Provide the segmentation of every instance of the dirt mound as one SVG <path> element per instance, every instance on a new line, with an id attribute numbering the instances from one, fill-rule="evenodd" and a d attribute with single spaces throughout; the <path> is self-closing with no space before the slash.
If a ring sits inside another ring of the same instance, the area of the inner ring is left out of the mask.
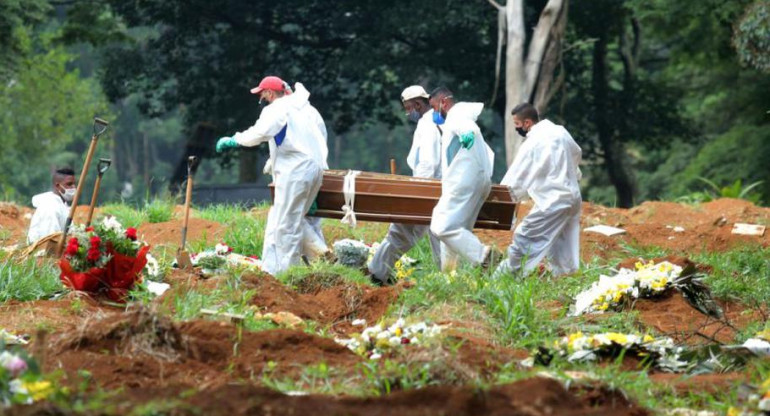
<path id="1" fill-rule="evenodd" d="M 668 292 L 668 296 L 660 298 L 637 300 L 633 309 L 639 311 L 639 319 L 642 324 L 674 339 L 677 344 L 698 345 L 716 342 L 723 343 L 733 343 L 738 332 L 751 322 L 762 320 L 762 315 L 757 311 L 751 310 L 737 303 L 717 301 L 724 313 L 724 318 L 720 319 L 713 318 L 703 314 L 691 306 L 679 292 L 673 290 Z"/>
<path id="2" fill-rule="evenodd" d="M 243 385 L 239 386 L 228 385 L 193 397 L 190 401 L 202 414 L 221 415 L 250 415 L 255 414 L 286 415 L 309 414 L 340 415 L 365 415 L 370 416 L 399 414 L 403 416 L 432 415 L 527 415 L 531 416 L 550 415 L 647 415 L 646 411 L 617 395 L 607 398 L 604 403 L 589 396 L 568 391 L 554 379 L 534 378 L 494 387 L 487 392 L 467 387 L 432 387 L 396 393 L 375 398 L 312 396 L 291 397 L 263 388 Z"/>
<path id="3" fill-rule="evenodd" d="M 0 202 L 0 232 L 0 240 L 5 244 L 13 244 L 26 241 L 26 237 L 31 217 L 33 210 L 27 207 L 18 206 L 10 203 Z"/>
<path id="4" fill-rule="evenodd" d="M 735 223 L 744 223 L 767 224 L 770 220 L 770 208 L 758 207 L 747 201 L 735 199 L 721 199 L 694 206 L 670 202 L 648 201 L 630 209 L 609 208 L 584 202 L 582 211 L 581 228 L 602 224 L 626 229 L 626 234 L 608 237 L 595 233 L 581 233 L 581 258 L 586 261 L 595 257 L 606 258 L 622 252 L 624 245 L 633 245 L 643 247 L 659 247 L 684 255 L 709 251 L 723 251 L 744 245 L 770 246 L 770 232 L 761 237 L 734 235 L 730 232 Z M 477 235 L 486 243 L 494 244 L 499 247 L 505 247 L 511 243 L 511 231 L 476 230 Z M 523 204 L 518 217 L 523 218 L 531 207 L 529 204 Z"/>
<path id="5" fill-rule="evenodd" d="M 13 300 L 0 305 L 0 328 L 19 334 L 33 334 L 37 328 L 53 328 L 57 331 L 65 331 L 73 329 L 83 320 L 94 319 L 113 313 L 115 309 L 111 307 L 100 305 L 90 297 L 86 295 L 79 295 L 79 292 L 70 292 L 58 300 L 43 300 L 24 302 Z"/>
<path id="6" fill-rule="evenodd" d="M 79 370 L 87 370 L 100 387 L 109 389 L 123 386 L 138 388 L 178 386 L 202 388 L 254 377 L 259 378 L 265 371 L 280 377 L 299 376 L 305 366 L 323 363 L 340 368 L 354 368 L 361 358 L 332 340 L 298 331 L 280 329 L 260 332 L 243 331 L 231 324 L 212 321 L 193 321 L 177 324 L 144 308 L 93 322 L 86 322 L 82 328 L 62 334 L 51 341 L 50 348 L 54 353 L 46 364 L 46 370 L 63 369 L 69 382 L 76 383 Z"/>
<path id="7" fill-rule="evenodd" d="M 141 225 L 138 229 L 139 235 L 146 241 L 152 245 L 167 245 L 178 246 L 181 241 L 182 220 L 174 220 L 160 223 L 146 223 Z M 213 245 L 220 242 L 224 236 L 225 232 L 225 226 L 217 222 L 196 218 L 190 218 L 188 226 L 187 237 L 188 242 L 195 242 L 205 240 L 207 245 Z"/>
<path id="8" fill-rule="evenodd" d="M 388 308 L 396 299 L 401 291 L 401 286 L 387 287 L 375 287 L 359 285 L 351 283 L 342 283 L 327 288 L 311 283 L 313 276 L 306 277 L 299 287 L 314 288 L 307 293 L 298 292 L 288 287 L 269 275 L 245 275 L 241 278 L 246 287 L 255 289 L 255 295 L 250 302 L 268 312 L 288 311 L 302 318 L 333 326 L 333 331 L 340 333 L 347 333 L 361 328 L 353 328 L 349 322 L 355 319 L 365 319 L 368 324 L 373 324 L 385 314 Z"/>
<path id="9" fill-rule="evenodd" d="M 710 273 L 713 271 L 713 267 L 709 265 L 695 263 L 686 257 L 674 255 L 668 255 L 670 256 L 659 257 L 650 259 L 634 258 L 625 259 L 617 264 L 616 268 L 619 269 L 624 268 L 634 270 L 637 262 L 643 262 L 647 263 L 652 262 L 657 264 L 665 261 L 681 267 L 685 270 L 692 269 L 699 273 Z"/>

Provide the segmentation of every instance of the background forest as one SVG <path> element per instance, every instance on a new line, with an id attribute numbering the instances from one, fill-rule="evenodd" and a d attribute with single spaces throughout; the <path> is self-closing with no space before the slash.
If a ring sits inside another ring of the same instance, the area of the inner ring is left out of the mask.
<path id="1" fill-rule="evenodd" d="M 113 158 L 113 169 L 104 177 L 103 198 L 136 202 L 175 190 L 183 179 L 184 155 L 196 154 L 204 158 L 196 179 L 203 184 L 265 183 L 261 173 L 266 147 L 216 156 L 212 149 L 217 138 L 249 127 L 259 115 L 258 99 L 248 92 L 264 75 L 277 74 L 291 83 L 301 81 L 311 92 L 311 101 L 325 118 L 329 132 L 329 165 L 333 168 L 387 172 L 390 157 L 398 159 L 400 173 L 408 173 L 405 158 L 411 143 L 411 130 L 398 100 L 402 88 L 419 82 L 429 90 L 444 84 L 462 101 L 481 101 L 487 105 L 480 124 L 497 157 L 494 180 L 500 180 L 515 147 L 504 138 L 506 110 L 519 96 L 537 103 L 547 118 L 565 125 L 584 150 L 584 199 L 623 208 L 648 200 L 700 201 L 719 196 L 744 197 L 762 203 L 770 203 L 770 27 L 770 3 L 765 0 L 700 1 L 648 0 L 506 0 L 381 1 L 257 0 L 0 0 L 0 191 L 4 199 L 27 203 L 32 195 L 47 189 L 52 168 L 68 164 L 79 169 L 90 137 L 91 118 L 96 115 L 112 121 L 112 129 L 95 156 Z M 534 88 L 512 97 L 518 78 L 532 80 Z M 525 72 L 533 62 L 540 71 L 524 78 L 515 69 L 518 58 Z M 537 63 L 530 57 L 541 48 Z"/>

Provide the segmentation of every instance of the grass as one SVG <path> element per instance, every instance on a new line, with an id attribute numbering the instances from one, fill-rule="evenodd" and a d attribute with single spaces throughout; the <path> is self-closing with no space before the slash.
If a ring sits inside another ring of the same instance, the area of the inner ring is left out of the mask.
<path id="1" fill-rule="evenodd" d="M 47 298 L 63 289 L 59 276 L 58 267 L 48 262 L 40 261 L 36 258 L 22 260 L 7 257 L 0 259 L 0 303 L 12 300 L 29 301 Z"/>
<path id="2" fill-rule="evenodd" d="M 410 280 L 413 286 L 403 291 L 388 311 L 387 318 L 403 317 L 434 322 L 463 321 L 493 344 L 530 350 L 551 344 L 560 337 L 572 332 L 642 332 L 636 312 L 611 313 L 598 318 L 566 317 L 572 298 L 623 259 L 631 257 L 653 258 L 670 254 L 661 248 L 626 245 L 609 259 L 597 259 L 584 263 L 578 273 L 562 278 L 534 275 L 493 280 L 477 268 L 462 267 L 453 275 L 442 274 L 434 264 L 427 238 L 423 239 L 406 254 L 419 261 Z M 650 409 L 684 407 L 724 411 L 739 400 L 734 389 L 683 394 L 652 379 L 645 372 L 625 370 L 619 361 L 601 365 L 568 363 L 566 359 L 555 359 L 550 367 L 525 370 L 512 361 L 487 378 L 475 380 L 462 379 L 450 371 L 438 359 L 434 362 L 395 360 L 363 363 L 356 369 L 335 369 L 321 363 L 305 367 L 297 378 L 274 378 L 269 370 L 252 380 L 284 392 L 295 391 L 362 396 L 381 395 L 396 391 L 463 382 L 484 388 L 529 377 L 544 370 L 567 381 L 569 371 L 586 372 L 609 387 L 619 389 Z M 748 247 L 725 252 L 693 255 L 691 260 L 714 267 L 705 281 L 718 298 L 736 301 L 755 308 L 766 307 L 770 294 L 770 248 Z M 211 319 L 201 315 L 200 310 L 205 308 L 244 316 L 242 329 L 258 331 L 276 328 L 275 324 L 259 317 L 251 301 L 253 289 L 244 286 L 237 271 L 233 270 L 215 287 L 178 287 L 166 301 L 164 310 L 176 320 Z M 195 211 L 195 217 L 222 223 L 226 227 L 223 239 L 236 253 L 261 255 L 267 207 L 261 205 L 250 212 L 238 205 L 215 205 Z M 24 262 L 0 260 L 0 303 L 11 299 L 30 300 L 45 298 L 61 289 L 57 267 L 50 262 L 39 264 L 34 260 Z M 299 265 L 278 276 L 278 280 L 302 293 L 342 284 L 370 285 L 368 279 L 358 270 L 321 262 L 309 266 Z M 155 201 L 139 209 L 113 204 L 103 208 L 104 213 L 115 215 L 125 226 L 136 226 L 143 223 L 167 221 L 173 217 L 174 205 L 168 201 Z M 380 240 L 388 230 L 386 224 L 364 224 L 352 230 L 336 221 L 326 220 L 323 227 L 329 244 L 338 238 L 357 238 L 369 243 Z M 770 377 L 770 364 L 753 361 L 743 371 L 754 381 Z M 334 337 L 331 327 L 308 321 L 302 330 L 326 337 Z M 163 413 L 168 410 L 161 402 L 149 402 L 146 407 L 135 409 L 137 414 Z M 165 268 L 173 259 L 174 252 L 155 247 L 152 252 Z M 755 321 L 737 337 L 742 340 L 764 327 L 766 322 Z M 190 242 L 190 249 L 196 251 L 212 247 L 203 240 Z M 156 302 L 146 293 L 134 293 L 142 303 Z M 72 312 L 76 315 L 81 306 L 73 303 Z M 450 339 L 441 346 L 451 349 Z"/>

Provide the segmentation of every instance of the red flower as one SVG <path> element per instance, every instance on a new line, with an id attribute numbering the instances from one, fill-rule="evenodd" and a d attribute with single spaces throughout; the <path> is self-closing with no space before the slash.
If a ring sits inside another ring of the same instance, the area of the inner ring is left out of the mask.
<path id="1" fill-rule="evenodd" d="M 255 260 L 259 260 L 259 257 L 255 255 L 250 255 L 252 256 L 247 256 L 250 258 Z"/>
<path id="2" fill-rule="evenodd" d="M 94 262 L 99 260 L 101 256 L 101 254 L 97 246 L 96 248 L 93 247 L 88 250 L 87 255 L 87 260 Z"/>
<path id="3" fill-rule="evenodd" d="M 99 236 L 92 236 L 90 239 L 90 243 L 92 247 L 98 247 L 100 244 L 102 240 L 101 239 Z"/>
<path id="4" fill-rule="evenodd" d="M 137 231 L 135 228 L 131 227 L 129 227 L 128 229 L 127 227 L 125 234 L 127 238 L 133 241 L 136 241 L 137 239 Z"/>
<path id="5" fill-rule="evenodd" d="M 77 244 L 68 244 L 66 248 L 65 253 L 68 256 L 74 256 L 77 254 L 79 247 Z"/>
<path id="6" fill-rule="evenodd" d="M 86 228 L 85 231 L 88 232 L 93 232 L 95 230 L 93 226 L 90 226 Z"/>
<path id="7" fill-rule="evenodd" d="M 78 239 L 74 237 L 70 239 L 68 243 L 69 245 L 73 245 L 78 246 L 79 244 Z"/>
<path id="8" fill-rule="evenodd" d="M 410 342 L 411 342 L 409 338 L 403 337 L 402 336 L 401 343 L 402 344 L 410 344 Z"/>

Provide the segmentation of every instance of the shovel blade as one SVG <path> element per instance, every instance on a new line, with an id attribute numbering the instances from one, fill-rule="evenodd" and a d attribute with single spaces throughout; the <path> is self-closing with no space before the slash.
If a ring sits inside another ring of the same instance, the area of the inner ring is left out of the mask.
<path id="1" fill-rule="evenodd" d="M 177 264 L 180 269 L 191 270 L 193 267 L 192 263 L 191 263 L 189 254 L 186 250 L 182 250 L 177 252 L 177 258 L 176 256 Z"/>

